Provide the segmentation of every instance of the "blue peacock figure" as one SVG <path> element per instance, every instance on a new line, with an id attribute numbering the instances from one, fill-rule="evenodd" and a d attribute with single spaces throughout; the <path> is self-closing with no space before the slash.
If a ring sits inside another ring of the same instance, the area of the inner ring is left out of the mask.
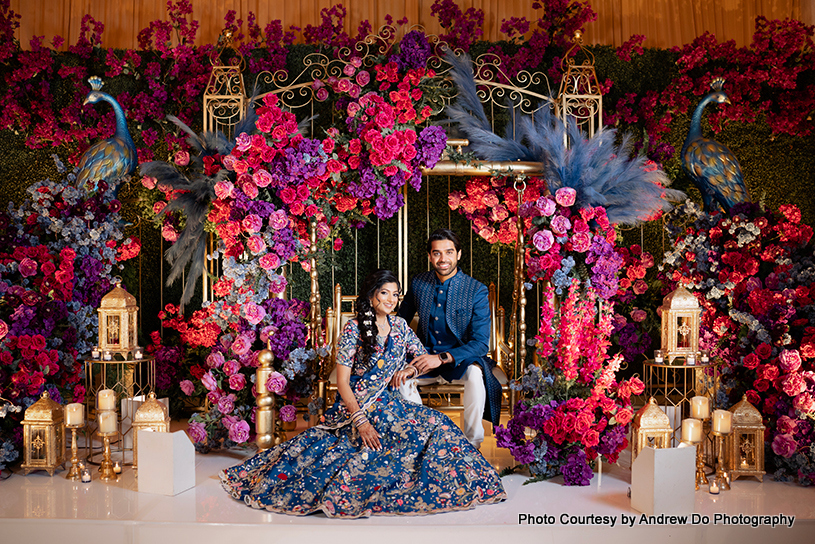
<path id="1" fill-rule="evenodd" d="M 100 77 L 93 76 L 88 79 L 92 89 L 82 104 L 94 104 L 100 101 L 108 102 L 113 108 L 115 114 L 116 126 L 115 132 L 112 137 L 95 143 L 87 149 L 80 160 L 77 178 L 77 187 L 90 192 L 98 191 L 100 181 L 104 181 L 112 188 L 117 187 L 120 180 L 134 171 L 138 163 L 136 148 L 128 129 L 123 109 L 117 101 L 110 95 L 101 91 L 103 83 Z"/>
<path id="2" fill-rule="evenodd" d="M 705 108 L 712 103 L 731 103 L 723 89 L 724 79 L 717 76 L 711 83 L 712 92 L 705 96 L 696 108 L 692 116 L 690 129 L 681 152 L 683 168 L 701 192 L 705 211 L 711 213 L 720 207 L 726 212 L 739 203 L 749 202 L 750 198 L 744 183 L 740 166 L 734 154 L 724 145 L 714 140 L 703 137 L 701 129 L 701 119 Z"/>

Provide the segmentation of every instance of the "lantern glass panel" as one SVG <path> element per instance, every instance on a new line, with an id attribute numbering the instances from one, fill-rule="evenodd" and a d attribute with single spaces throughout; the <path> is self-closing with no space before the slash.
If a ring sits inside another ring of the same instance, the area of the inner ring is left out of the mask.
<path id="1" fill-rule="evenodd" d="M 47 462 L 47 430 L 44 428 L 32 428 L 31 435 L 31 452 L 30 456 L 32 461 L 40 461 Z"/>
<path id="2" fill-rule="evenodd" d="M 691 318 L 687 316 L 677 316 L 677 348 L 691 348 L 691 337 L 692 327 Z"/>
<path id="3" fill-rule="evenodd" d="M 120 342 L 120 315 L 107 315 L 107 343 L 111 345 L 118 345 Z"/>

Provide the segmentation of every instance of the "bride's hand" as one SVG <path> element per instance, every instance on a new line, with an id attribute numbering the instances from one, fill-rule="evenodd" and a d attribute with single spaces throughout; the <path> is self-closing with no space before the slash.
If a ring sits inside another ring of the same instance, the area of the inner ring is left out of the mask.
<path id="1" fill-rule="evenodd" d="M 357 429 L 363 441 L 364 445 L 373 450 L 377 451 L 381 449 L 381 445 L 379 440 L 380 436 L 379 434 L 370 422 L 366 422 Z"/>
<path id="2" fill-rule="evenodd" d="M 395 373 L 391 379 L 390 384 L 392 388 L 396 389 L 402 386 L 407 380 L 416 376 L 417 374 L 414 367 L 409 366 L 407 368 L 400 370 Z"/>

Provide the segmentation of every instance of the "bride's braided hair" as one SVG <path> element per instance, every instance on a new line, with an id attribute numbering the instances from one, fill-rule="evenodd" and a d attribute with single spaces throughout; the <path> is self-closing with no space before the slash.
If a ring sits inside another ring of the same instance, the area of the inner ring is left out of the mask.
<path id="1" fill-rule="evenodd" d="M 380 269 L 368 275 L 364 281 L 355 304 L 356 316 L 359 331 L 358 346 L 363 361 L 367 362 L 376 349 L 376 338 L 378 330 L 376 323 L 376 314 L 371 305 L 370 300 L 382 286 L 388 283 L 395 283 L 399 286 L 399 280 L 391 270 Z"/>

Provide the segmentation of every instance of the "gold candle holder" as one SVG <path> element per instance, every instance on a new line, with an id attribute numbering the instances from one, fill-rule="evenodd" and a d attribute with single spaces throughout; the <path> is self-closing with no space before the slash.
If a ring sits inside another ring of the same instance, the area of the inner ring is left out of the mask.
<path id="1" fill-rule="evenodd" d="M 705 472 L 704 451 L 704 438 L 702 441 L 696 444 L 696 469 L 695 484 L 696 490 L 699 490 L 701 486 L 708 486 L 709 482 Z"/>
<path id="2" fill-rule="evenodd" d="M 723 442 L 725 434 L 730 434 L 728 433 L 723 433 L 713 430 L 710 433 L 715 436 L 716 441 L 717 457 L 715 481 L 719 489 L 724 490 L 730 490 L 731 488 L 729 481 L 729 476 L 724 467 L 724 451 Z"/>
<path id="3" fill-rule="evenodd" d="M 98 470 L 101 474 L 100 479 L 104 481 L 117 480 L 118 476 L 114 471 L 114 466 L 111 459 L 110 438 L 118 433 L 116 432 L 105 432 L 107 433 L 98 432 L 97 434 L 103 439 L 104 445 L 103 459 Z"/>
<path id="4" fill-rule="evenodd" d="M 83 425 L 77 424 L 66 425 L 66 428 L 70 429 L 72 434 L 71 445 L 71 466 L 65 477 L 70 480 L 77 481 L 81 480 L 81 473 L 80 462 L 78 456 L 78 450 L 76 433 L 79 428 L 83 427 Z"/>

